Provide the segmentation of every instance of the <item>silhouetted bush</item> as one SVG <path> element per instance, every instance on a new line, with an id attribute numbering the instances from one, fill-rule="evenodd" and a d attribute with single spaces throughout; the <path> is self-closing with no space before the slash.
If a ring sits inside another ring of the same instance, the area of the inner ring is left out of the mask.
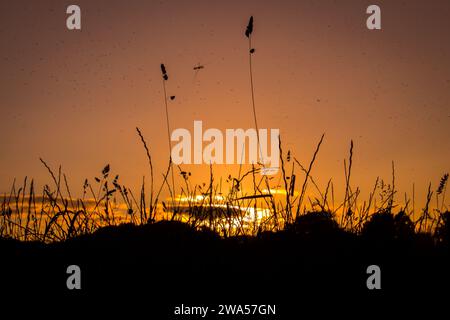
<path id="1" fill-rule="evenodd" d="M 388 211 L 383 211 L 374 214 L 369 221 L 364 224 L 362 231 L 362 236 L 368 239 L 378 241 L 394 241 L 392 240 L 408 241 L 414 238 L 415 233 L 413 223 L 406 213 L 402 211 L 395 215 Z"/>
<path id="2" fill-rule="evenodd" d="M 327 237 L 334 233 L 340 231 L 338 223 L 333 219 L 333 215 L 329 212 L 321 211 L 323 212 L 309 212 L 296 218 L 295 222 L 287 226 L 287 230 L 288 232 L 303 236 L 313 236 L 311 237 L 325 236 Z"/>

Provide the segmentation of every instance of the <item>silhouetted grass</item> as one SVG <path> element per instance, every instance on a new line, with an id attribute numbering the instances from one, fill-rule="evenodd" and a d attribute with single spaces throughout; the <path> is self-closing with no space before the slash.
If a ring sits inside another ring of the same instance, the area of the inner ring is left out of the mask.
<path id="1" fill-rule="evenodd" d="M 323 191 L 317 184 L 311 173 L 324 139 L 322 134 L 307 168 L 302 165 L 289 151 L 284 156 L 280 137 L 279 149 L 280 153 L 281 175 L 270 179 L 265 175 L 257 176 L 265 167 L 264 161 L 259 161 L 247 170 L 240 164 L 238 176 L 229 175 L 224 186 L 216 181 L 211 164 L 208 182 L 193 185 L 191 174 L 178 167 L 180 184 L 176 185 L 174 168 L 171 157 L 170 123 L 166 83 L 169 79 L 166 66 L 161 64 L 162 83 L 169 152 L 169 163 L 160 186 L 155 186 L 155 176 L 150 149 L 141 130 L 136 128 L 139 138 L 143 145 L 150 168 L 150 190 L 148 194 L 144 177 L 139 192 L 135 195 L 131 189 L 121 183 L 118 174 L 112 178 L 110 165 L 106 165 L 99 176 L 91 180 L 86 179 L 83 185 L 83 197 L 74 200 L 66 175 L 58 167 L 57 174 L 46 161 L 39 159 L 50 174 L 52 186 L 46 185 L 38 196 L 33 179 L 29 185 L 26 177 L 19 187 L 14 180 L 10 192 L 2 197 L 0 220 L 0 236 L 28 241 L 33 240 L 48 242 L 64 240 L 93 232 L 105 226 L 115 226 L 125 223 L 137 225 L 148 225 L 162 220 L 181 221 L 197 229 L 209 229 L 225 237 L 249 235 L 256 236 L 266 232 L 283 231 L 300 222 L 305 214 L 319 213 L 334 221 L 339 228 L 357 234 L 370 231 L 369 220 L 375 225 L 396 222 L 397 216 L 402 221 L 410 219 L 413 232 L 435 234 L 439 241 L 448 241 L 445 234 L 448 223 L 448 210 L 445 201 L 448 173 L 442 177 L 436 191 L 436 207 L 432 210 L 431 203 L 433 193 L 430 182 L 424 208 L 416 219 L 415 212 L 415 193 L 413 185 L 412 210 L 408 208 L 410 200 L 405 193 L 405 205 L 394 213 L 396 207 L 395 168 L 392 162 L 392 183 L 388 184 L 378 177 L 367 201 L 360 200 L 360 188 L 352 189 L 351 183 L 354 148 L 354 142 L 350 142 L 349 160 L 344 160 L 345 187 L 343 203 L 335 203 L 335 185 L 330 178 Z M 253 120 L 260 146 L 253 79 L 252 57 L 256 50 L 252 47 L 252 36 L 254 29 L 252 15 L 244 34 L 248 38 L 250 87 Z M 165 186 L 170 196 L 166 202 L 160 199 Z M 303 176 L 303 182 L 299 188 L 295 182 Z M 244 190 L 243 185 L 252 186 Z M 171 101 L 176 97 L 170 96 Z M 313 193 L 319 194 L 314 198 Z"/>
<path id="2" fill-rule="evenodd" d="M 225 237 L 244 235 L 256 235 L 266 231 L 274 232 L 281 231 L 298 222 L 303 215 L 321 212 L 333 219 L 339 228 L 358 234 L 369 230 L 368 221 L 380 224 L 381 217 L 390 217 L 393 221 L 409 219 L 411 232 L 434 234 L 439 241 L 448 241 L 445 234 L 448 222 L 448 212 L 444 201 L 446 188 L 447 174 L 442 177 L 437 189 L 437 205 L 432 211 L 431 202 L 433 192 L 429 184 L 425 205 L 416 219 L 413 211 L 408 209 L 408 202 L 396 212 L 394 178 L 392 184 L 387 185 L 378 177 L 367 201 L 356 201 L 360 190 L 353 192 L 350 185 L 353 143 L 351 147 L 350 164 L 346 173 L 345 196 L 342 204 L 334 204 L 334 194 L 329 200 L 329 192 L 334 189 L 330 178 L 325 190 L 320 190 L 311 173 L 324 137 L 322 135 L 307 170 L 294 158 L 302 173 L 297 173 L 293 162 L 289 176 L 285 166 L 291 162 L 289 151 L 289 162 L 283 153 L 280 141 L 281 177 L 283 188 L 275 182 L 257 174 L 262 169 L 262 165 L 254 166 L 236 178 L 229 175 L 224 187 L 216 183 L 212 165 L 208 183 L 191 184 L 192 175 L 179 167 L 180 193 L 166 202 L 159 199 L 164 185 L 170 188 L 167 179 L 171 167 L 163 174 L 163 180 L 154 195 L 153 177 L 151 181 L 150 194 L 146 193 L 144 179 L 138 198 L 133 191 L 121 183 L 118 175 L 112 176 L 110 166 L 106 165 L 92 183 L 86 178 L 83 187 L 83 197 L 75 199 L 70 190 L 66 175 L 58 168 L 57 174 L 42 158 L 42 163 L 48 171 L 54 186 L 45 185 L 40 196 L 36 194 L 33 179 L 29 184 L 27 177 L 18 188 L 15 180 L 9 193 L 2 196 L 0 220 L 0 236 L 22 240 L 51 242 L 64 240 L 84 234 L 89 234 L 105 226 L 114 226 L 126 223 L 141 225 L 163 220 L 181 221 L 197 229 L 207 228 Z M 320 197 L 312 199 L 308 196 L 309 203 L 300 208 L 308 192 L 308 181 Z M 137 129 L 138 135 L 143 144 L 149 162 L 152 178 L 153 174 L 150 152 L 141 131 Z M 295 190 L 294 178 L 304 174 L 304 183 Z M 266 187 L 272 191 L 262 190 L 261 185 L 265 179 L 268 183 Z M 247 182 L 254 187 L 248 190 L 241 188 Z M 298 206 L 294 216 L 291 209 Z M 278 197 L 277 192 L 283 196 Z"/>

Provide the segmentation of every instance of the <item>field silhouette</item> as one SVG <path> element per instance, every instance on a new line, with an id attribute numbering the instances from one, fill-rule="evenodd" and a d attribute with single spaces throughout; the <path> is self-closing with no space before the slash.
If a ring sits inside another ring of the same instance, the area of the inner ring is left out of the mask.
<path id="1" fill-rule="evenodd" d="M 294 186 L 284 175 L 284 184 L 289 187 L 280 200 L 274 194 L 262 192 L 256 176 L 257 171 L 254 167 L 240 177 L 230 178 L 229 195 L 219 194 L 212 175 L 210 186 L 189 186 L 189 173 L 179 170 L 185 184 L 181 197 L 170 198 L 167 202 L 160 200 L 161 185 L 152 196 L 146 195 L 144 184 L 137 200 L 130 189 L 120 185 L 118 176 L 109 177 L 111 168 L 107 165 L 94 180 L 98 193 L 87 180 L 84 185 L 85 193 L 92 192 L 93 199 L 73 199 L 65 183 L 66 179 L 60 169 L 56 175 L 45 162 L 56 188 L 44 187 L 42 196 L 36 196 L 32 182 L 17 189 L 13 186 L 11 193 L 2 199 L 0 251 L 2 258 L 0 270 L 6 276 L 1 287 L 9 296 L 40 301 L 41 297 L 69 302 L 101 301 L 103 306 L 120 297 L 131 303 L 151 303 L 152 309 L 148 312 L 160 319 L 173 319 L 172 312 L 177 304 L 194 304 L 241 303 L 249 300 L 253 303 L 277 304 L 283 319 L 298 313 L 298 300 L 302 302 L 302 313 L 312 312 L 317 315 L 335 314 L 343 311 L 342 304 L 351 301 L 367 311 L 375 305 L 401 311 L 410 300 L 417 298 L 439 304 L 448 294 L 450 258 L 450 212 L 430 209 L 431 189 L 426 205 L 415 220 L 413 211 L 406 205 L 395 212 L 395 189 L 377 184 L 367 204 L 360 204 L 350 186 L 344 186 L 348 191 L 345 202 L 337 205 L 329 200 L 328 189 L 322 192 L 322 199 L 309 199 L 310 207 L 298 205 L 307 190 L 307 180 L 317 188 L 311 175 L 313 159 L 308 169 L 302 168 L 306 179 L 297 195 L 293 192 Z M 66 286 L 66 268 L 73 264 L 80 266 L 82 273 L 82 290 L 68 290 Z M 367 267 L 375 264 L 382 269 L 381 290 L 369 290 L 366 285 Z M 242 191 L 241 185 L 245 178 L 254 181 L 253 192 Z M 446 174 L 435 192 L 444 199 L 447 180 Z M 379 192 L 380 205 L 374 204 L 375 192 Z M 264 215 L 256 214 L 265 205 Z M 122 198 L 121 206 L 117 204 L 116 196 Z M 329 308 L 320 309 L 325 300 Z M 262 185 L 266 177 L 259 176 Z M 289 163 L 285 157 L 281 164 Z M 166 178 L 163 183 L 170 188 Z"/>

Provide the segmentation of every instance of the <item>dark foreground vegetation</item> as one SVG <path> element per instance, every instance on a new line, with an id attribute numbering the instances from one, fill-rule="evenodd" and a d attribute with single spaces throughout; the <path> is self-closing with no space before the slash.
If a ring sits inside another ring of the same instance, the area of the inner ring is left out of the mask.
<path id="1" fill-rule="evenodd" d="M 126 306 L 125 301 L 133 301 L 130 307 L 147 309 L 148 314 L 158 314 L 158 319 L 173 318 L 173 307 L 180 304 L 253 303 L 278 304 L 280 314 L 301 313 L 309 308 L 318 314 L 332 312 L 327 308 L 315 309 L 317 305 L 338 307 L 341 312 L 349 308 L 364 307 L 374 311 L 392 306 L 399 310 L 403 308 L 411 310 L 416 301 L 424 302 L 417 308 L 434 310 L 444 308 L 440 301 L 448 299 L 449 275 L 450 212 L 443 213 L 440 227 L 432 234 L 415 232 L 414 226 L 405 214 L 376 213 L 365 224 L 359 234 L 343 230 L 327 212 L 312 212 L 299 217 L 282 231 L 261 233 L 256 236 L 240 236 L 224 238 L 207 229 L 199 230 L 181 222 L 165 221 L 143 225 L 126 224 L 101 228 L 92 234 L 78 236 L 64 241 L 47 244 L 40 242 L 26 242 L 4 238 L 0 240 L 2 287 L 11 300 L 21 301 L 26 298 L 73 303 L 83 300 L 82 308 L 90 304 L 111 310 L 117 305 Z M 82 271 L 82 290 L 68 290 L 66 286 L 66 267 L 73 264 L 79 265 Z M 381 290 L 367 290 L 367 266 L 374 264 L 381 267 Z"/>

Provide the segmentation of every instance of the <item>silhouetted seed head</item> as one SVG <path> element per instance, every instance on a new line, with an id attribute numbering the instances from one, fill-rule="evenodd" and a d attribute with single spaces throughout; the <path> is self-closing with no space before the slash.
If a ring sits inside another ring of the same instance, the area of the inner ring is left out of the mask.
<path id="1" fill-rule="evenodd" d="M 290 196 L 294 196 L 295 188 L 296 177 L 295 174 L 293 174 L 290 181 L 290 186 L 289 188 L 290 192 Z"/>
<path id="2" fill-rule="evenodd" d="M 168 80 L 168 77 L 166 69 L 164 64 L 161 64 L 161 70 L 163 77 L 164 80 Z"/>
<path id="3" fill-rule="evenodd" d="M 246 37 L 250 37 L 251 33 L 252 35 L 253 29 L 253 16 L 251 16 L 249 20 L 249 22 L 245 32 Z"/>
<path id="4" fill-rule="evenodd" d="M 237 191 L 241 190 L 240 189 L 240 181 L 235 178 L 233 178 L 233 179 L 235 183 L 235 184 L 234 186 Z"/>
<path id="5" fill-rule="evenodd" d="M 252 53 L 252 55 L 255 51 L 255 49 L 253 47 L 251 50 L 250 48 L 250 53 Z"/>
<path id="6" fill-rule="evenodd" d="M 439 186 L 437 190 L 437 194 L 440 195 L 443 191 L 445 187 L 448 180 L 449 174 L 447 173 L 441 178 Z"/>
<path id="7" fill-rule="evenodd" d="M 108 175 L 110 170 L 110 166 L 111 165 L 107 164 L 102 171 L 102 175 L 106 178 Z"/>
<path id="8" fill-rule="evenodd" d="M 181 171 L 180 174 L 182 175 L 183 179 L 187 180 L 189 176 L 188 173 L 189 172 Z"/>
<path id="9" fill-rule="evenodd" d="M 176 96 L 172 95 L 174 96 L 170 96 L 170 99 L 173 100 L 174 100 Z"/>

